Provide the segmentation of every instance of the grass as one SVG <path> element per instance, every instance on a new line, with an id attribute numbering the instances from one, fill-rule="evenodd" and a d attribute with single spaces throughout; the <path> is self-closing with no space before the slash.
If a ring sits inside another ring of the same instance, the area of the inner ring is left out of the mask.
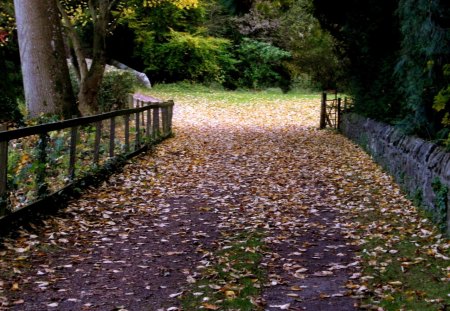
<path id="1" fill-rule="evenodd" d="M 265 277 L 264 270 L 259 265 L 263 257 L 262 253 L 264 246 L 261 233 L 249 232 L 245 232 L 228 239 L 226 244 L 212 255 L 213 264 L 203 271 L 201 279 L 194 283 L 187 293 L 182 296 L 181 301 L 183 309 L 187 311 L 200 309 L 213 310 L 259 310 L 258 300 Z"/>
<path id="2" fill-rule="evenodd" d="M 176 101 L 180 98 L 186 99 L 187 98 L 194 100 L 201 98 L 205 100 L 228 105 L 241 105 L 246 103 L 250 103 L 262 101 L 274 101 L 280 99 L 288 100 L 309 99 L 320 99 L 320 93 L 306 90 L 293 90 L 285 94 L 278 88 L 273 88 L 262 90 L 239 90 L 233 91 L 227 90 L 219 86 L 207 86 L 196 84 L 192 84 L 186 82 L 171 84 L 156 84 L 150 91 L 146 90 L 142 90 L 140 92 L 149 93 L 153 96 L 165 99 L 173 99 Z"/>
<path id="3" fill-rule="evenodd" d="M 380 307 L 384 310 L 419 310 L 423 311 L 446 310 L 450 307 L 450 273 L 448 260 L 436 255 L 434 246 L 438 244 L 439 235 L 435 235 L 425 238 L 421 238 L 408 231 L 407 224 L 403 229 L 394 230 L 381 237 L 375 236 L 367 240 L 363 247 L 367 250 L 363 254 L 363 275 L 370 276 L 366 284 L 373 295 L 366 297 L 364 304 L 368 309 Z M 363 225 L 375 221 L 394 224 L 400 228 L 404 225 L 400 219 L 394 219 L 388 215 L 384 215 L 376 211 L 358 218 Z M 386 244 L 387 236 L 397 237 L 397 241 L 392 245 Z M 438 247 L 437 251 L 448 257 L 450 249 L 442 249 Z M 397 250 L 394 254 L 380 250 L 389 248 Z M 425 214 L 419 217 L 425 219 Z"/>

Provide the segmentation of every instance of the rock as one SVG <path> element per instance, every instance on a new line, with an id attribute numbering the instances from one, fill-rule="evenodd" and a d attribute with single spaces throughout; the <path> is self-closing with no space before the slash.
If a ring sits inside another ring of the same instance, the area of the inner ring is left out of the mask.
<path id="1" fill-rule="evenodd" d="M 149 79 L 146 74 L 138 71 L 134 69 L 129 67 L 124 64 L 114 60 L 112 60 L 111 63 L 111 65 L 119 69 L 125 70 L 131 72 L 137 79 L 142 85 L 148 88 L 151 88 L 151 83 Z"/>

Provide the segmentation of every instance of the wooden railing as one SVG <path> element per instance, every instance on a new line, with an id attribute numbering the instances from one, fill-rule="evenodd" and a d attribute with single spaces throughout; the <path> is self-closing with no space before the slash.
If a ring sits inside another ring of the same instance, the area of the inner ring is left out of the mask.
<path id="1" fill-rule="evenodd" d="M 0 128 L 0 219 L 49 196 L 53 195 L 62 189 L 85 176 L 93 174 L 113 161 L 130 157 L 147 148 L 151 145 L 168 137 L 172 134 L 172 123 L 173 101 L 163 102 L 153 102 L 132 98 L 132 108 L 90 116 L 10 130 L 6 130 L 4 124 Z"/>

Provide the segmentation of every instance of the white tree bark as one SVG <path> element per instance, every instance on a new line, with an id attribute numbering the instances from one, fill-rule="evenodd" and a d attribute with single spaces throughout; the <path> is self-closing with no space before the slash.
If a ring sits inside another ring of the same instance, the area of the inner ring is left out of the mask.
<path id="1" fill-rule="evenodd" d="M 54 114 L 70 116 L 75 112 L 74 98 L 67 66 L 57 6 L 55 0 L 14 0 L 17 28 L 25 95 L 29 116 L 34 117 L 44 114 Z"/>

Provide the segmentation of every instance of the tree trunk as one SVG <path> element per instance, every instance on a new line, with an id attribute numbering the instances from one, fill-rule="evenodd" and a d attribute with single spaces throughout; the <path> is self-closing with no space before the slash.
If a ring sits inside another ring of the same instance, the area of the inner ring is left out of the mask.
<path id="1" fill-rule="evenodd" d="M 18 33 L 19 46 L 26 101 L 30 118 L 43 114 L 55 114 L 70 118 L 76 111 L 76 107 L 67 64 L 60 25 L 60 20 L 55 0 L 14 0 L 16 18 Z"/>
<path id="2" fill-rule="evenodd" d="M 83 51 L 81 47 L 81 41 L 75 29 L 71 23 L 69 18 L 60 4 L 59 8 L 63 16 L 64 22 L 69 32 L 71 38 L 78 64 L 80 68 L 79 74 L 80 74 L 78 99 L 80 112 L 84 115 L 94 114 L 100 110 L 98 103 L 98 95 L 103 77 L 106 64 L 106 38 L 111 8 L 112 4 L 116 1 L 111 1 L 103 0 L 99 1 L 89 0 L 88 5 L 92 18 L 93 28 L 92 57 L 92 62 L 89 68 L 86 63 L 86 59 Z"/>
<path id="3" fill-rule="evenodd" d="M 78 94 L 79 108 L 82 115 L 89 115 L 95 113 L 99 111 L 98 103 L 97 99 L 104 72 L 105 64 L 95 64 L 93 62 L 89 71 L 85 77 L 81 79 L 79 92 Z M 95 65 L 97 67 L 92 67 Z"/>
<path id="4" fill-rule="evenodd" d="M 101 3 L 96 11 L 97 15 L 93 22 L 94 23 L 93 52 L 92 50 L 93 56 L 91 65 L 86 75 L 81 77 L 80 88 L 78 95 L 79 104 L 83 115 L 97 112 L 100 110 L 98 104 L 98 95 L 103 78 L 106 62 L 106 43 L 105 43 L 109 13 L 105 7 L 104 8 Z"/>

